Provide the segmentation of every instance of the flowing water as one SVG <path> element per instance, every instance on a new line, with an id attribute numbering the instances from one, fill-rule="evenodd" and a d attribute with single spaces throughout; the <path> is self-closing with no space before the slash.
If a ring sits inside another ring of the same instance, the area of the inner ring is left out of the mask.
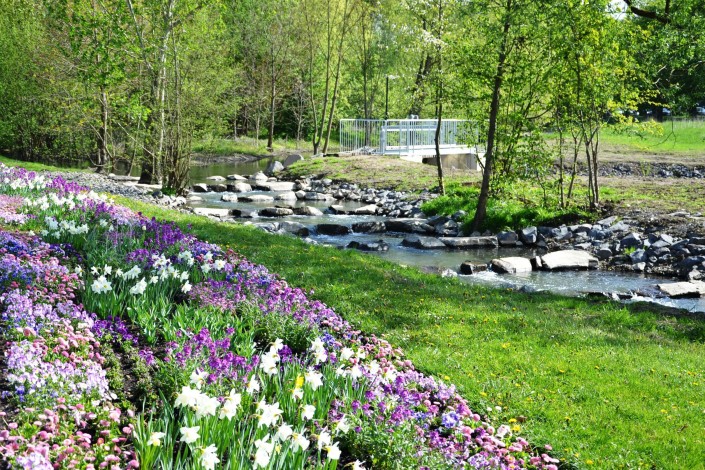
<path id="1" fill-rule="evenodd" d="M 638 291 L 651 291 L 655 284 L 670 281 L 634 273 L 621 273 L 595 270 L 554 272 L 538 271 L 517 275 L 499 274 L 488 271 L 469 276 L 459 275 L 461 282 L 553 292 L 571 296 L 605 292 L 633 296 L 633 301 L 648 301 L 705 313 L 705 299 L 657 299 L 632 295 Z M 329 223 L 350 226 L 354 223 L 364 221 L 383 221 L 385 217 L 377 216 L 325 214 L 321 216 L 294 216 L 283 218 L 272 218 L 260 217 L 248 220 L 255 224 L 287 220 L 305 225 L 312 230 L 311 239 L 318 243 L 344 247 L 352 241 L 365 242 L 384 240 L 389 246 L 388 252 L 372 252 L 371 254 L 402 265 L 457 270 L 463 261 L 470 261 L 476 264 L 486 264 L 495 258 L 513 256 L 532 257 L 538 254 L 535 249 L 526 248 L 479 249 L 458 251 L 444 250 L 423 250 L 401 246 L 404 236 L 386 233 L 366 234 L 355 233 L 339 236 L 317 235 L 313 229 L 316 224 Z M 194 207 L 234 208 L 256 210 L 275 205 L 312 206 L 324 211 L 330 206 L 332 202 L 314 201 L 277 201 L 265 203 L 239 202 L 221 202 L 222 193 L 197 194 L 204 200 L 189 204 Z M 195 167 L 191 169 L 191 183 L 208 183 L 207 177 L 216 175 L 225 176 L 231 174 L 249 175 L 265 169 L 272 159 L 265 159 L 260 161 Z M 365 205 L 364 203 L 345 201 L 335 201 L 349 210 Z M 238 197 L 257 194 L 274 194 L 266 192 L 255 191 L 248 193 L 239 193 Z"/>

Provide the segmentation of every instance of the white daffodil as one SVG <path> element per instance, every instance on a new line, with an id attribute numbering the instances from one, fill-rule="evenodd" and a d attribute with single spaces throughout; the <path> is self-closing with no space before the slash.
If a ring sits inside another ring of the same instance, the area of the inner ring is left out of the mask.
<path id="1" fill-rule="evenodd" d="M 312 369 L 308 369 L 304 376 L 305 380 L 314 391 L 324 384 L 322 381 L 323 375 L 317 372 Z"/>
<path id="2" fill-rule="evenodd" d="M 320 450 L 327 446 L 331 444 L 331 438 L 332 440 L 331 434 L 324 430 L 323 429 L 318 436 L 317 443 L 318 449 Z"/>
<path id="3" fill-rule="evenodd" d="M 187 444 L 190 444 L 196 441 L 200 437 L 198 433 L 200 426 L 193 427 L 180 427 L 181 437 L 180 441 L 181 441 Z"/>
<path id="4" fill-rule="evenodd" d="M 215 444 L 211 444 L 211 445 L 205 448 L 201 448 L 201 454 L 200 461 L 205 470 L 212 470 L 215 468 L 216 464 L 220 462 L 219 458 L 217 456 L 217 449 Z"/>
<path id="5" fill-rule="evenodd" d="M 140 295 L 144 294 L 145 291 L 147 286 L 147 283 L 143 277 L 141 280 L 132 287 L 130 289 L 130 293 L 134 295 Z"/>
<path id="6" fill-rule="evenodd" d="M 190 378 L 190 382 L 196 386 L 196 388 L 200 390 L 202 386 L 205 382 L 205 380 L 208 376 L 207 371 L 199 371 L 196 369 L 191 373 Z"/>
<path id="7" fill-rule="evenodd" d="M 187 293 L 191 291 L 192 287 L 192 285 L 187 281 L 182 285 L 181 290 L 183 293 Z"/>
<path id="8" fill-rule="evenodd" d="M 346 347 L 341 350 L 340 354 L 340 358 L 342 361 L 346 361 L 353 357 L 354 353 L 354 351 L 350 348 Z"/>
<path id="9" fill-rule="evenodd" d="M 91 287 L 94 292 L 99 294 L 108 292 L 112 290 L 111 284 L 104 276 L 100 276 L 98 279 L 94 280 Z"/>
<path id="10" fill-rule="evenodd" d="M 306 420 L 310 420 L 313 419 L 314 415 L 316 409 L 314 405 L 305 405 L 303 408 L 302 414 L 302 418 Z"/>
<path id="11" fill-rule="evenodd" d="M 303 398 L 303 389 L 299 388 L 294 388 L 291 393 L 292 393 L 292 397 L 296 400 L 299 400 Z"/>
<path id="12" fill-rule="evenodd" d="M 336 427 L 335 430 L 336 434 L 346 434 L 350 429 L 349 423 L 347 421 L 345 415 L 343 415 L 340 420 L 336 423 Z"/>
<path id="13" fill-rule="evenodd" d="M 165 435 L 165 433 L 161 432 L 152 432 L 148 440 L 147 444 L 150 446 L 157 446 L 157 447 L 161 445 L 161 440 Z"/>
<path id="14" fill-rule="evenodd" d="M 261 409 L 261 413 L 259 416 L 258 427 L 268 427 L 276 423 L 283 413 L 278 402 L 271 405 L 263 405 Z"/>
<path id="15" fill-rule="evenodd" d="M 260 390 L 260 386 L 258 381 L 256 377 L 252 376 L 249 381 L 246 389 L 249 394 L 253 394 L 255 392 Z"/>
<path id="16" fill-rule="evenodd" d="M 174 404 L 175 407 L 195 407 L 200 397 L 201 393 L 197 390 L 192 389 L 187 386 L 183 386 L 181 393 L 177 397 Z"/>
<path id="17" fill-rule="evenodd" d="M 275 440 L 284 441 L 288 439 L 293 433 L 291 426 L 286 423 L 282 423 L 279 427 L 274 437 Z"/>
<path id="18" fill-rule="evenodd" d="M 196 404 L 195 411 L 195 416 L 197 420 L 201 419 L 202 417 L 209 416 L 215 416 L 220 403 L 217 398 L 208 396 L 204 394 L 201 394 Z"/>
<path id="19" fill-rule="evenodd" d="M 214 265 L 215 270 L 219 271 L 224 269 L 226 262 L 220 258 L 213 263 Z"/>
<path id="20" fill-rule="evenodd" d="M 261 468 L 268 467 L 271 456 L 271 454 L 274 449 L 274 444 L 269 441 L 269 435 L 266 435 L 263 439 L 259 439 L 255 441 L 255 446 L 257 450 L 255 454 L 255 463 L 256 467 L 263 467 Z"/>
<path id="21" fill-rule="evenodd" d="M 359 462 L 361 461 L 357 460 L 352 463 L 352 467 L 351 470 L 366 470 L 366 469 L 363 464 L 365 462 Z"/>
<path id="22" fill-rule="evenodd" d="M 325 447 L 325 449 L 327 452 L 327 459 L 332 460 L 339 460 L 341 453 L 341 452 L 338 446 L 337 442 L 333 444 Z"/>
<path id="23" fill-rule="evenodd" d="M 220 411 L 219 418 L 222 419 L 226 418 L 231 420 L 236 414 L 242 399 L 241 394 L 237 393 L 232 389 L 229 396 L 224 400 L 223 405 Z"/>
<path id="24" fill-rule="evenodd" d="M 310 443 L 303 433 L 300 434 L 295 432 L 291 436 L 294 453 L 300 449 L 304 451 L 309 447 Z"/>

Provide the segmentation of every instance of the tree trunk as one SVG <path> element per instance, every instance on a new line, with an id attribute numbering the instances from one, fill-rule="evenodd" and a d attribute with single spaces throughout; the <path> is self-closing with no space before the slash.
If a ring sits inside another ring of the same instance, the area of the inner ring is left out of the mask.
<path id="1" fill-rule="evenodd" d="M 494 154 L 495 141 L 500 103 L 500 97 L 506 60 L 509 32 L 511 25 L 510 21 L 512 6 L 512 0 L 507 0 L 503 30 L 502 41 L 501 41 L 497 67 L 494 82 L 489 118 L 489 122 L 486 153 L 485 156 L 485 164 L 481 189 L 476 210 L 471 227 L 471 231 L 476 231 L 480 229 L 486 217 L 487 205 L 489 197 L 490 185 L 490 181 L 492 177 Z"/>
<path id="2" fill-rule="evenodd" d="M 103 88 L 100 94 L 101 120 L 101 126 L 98 135 L 98 155 L 96 172 L 100 173 L 104 172 L 109 160 L 107 147 L 108 125 L 108 103 L 107 94 Z"/>

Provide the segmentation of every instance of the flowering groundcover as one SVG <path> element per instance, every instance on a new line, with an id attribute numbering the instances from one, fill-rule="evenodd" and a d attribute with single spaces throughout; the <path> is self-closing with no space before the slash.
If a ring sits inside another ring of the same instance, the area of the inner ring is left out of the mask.
<path id="1" fill-rule="evenodd" d="M 61 178 L 49 179 L 31 172 L 3 167 L 0 171 L 0 217 L 7 228 L 0 233 L 0 334 L 4 343 L 5 399 L 12 407 L 2 413 L 4 427 L 0 432 L 0 455 L 12 468 L 181 468 L 185 469 L 296 468 L 556 468 L 557 460 L 533 448 L 508 425 L 494 427 L 486 417 L 472 410 L 452 385 L 418 372 L 402 352 L 383 340 L 356 330 L 329 307 L 237 254 L 199 240 L 172 224 L 148 219 Z M 125 378 L 139 374 L 142 385 L 125 394 Z"/>

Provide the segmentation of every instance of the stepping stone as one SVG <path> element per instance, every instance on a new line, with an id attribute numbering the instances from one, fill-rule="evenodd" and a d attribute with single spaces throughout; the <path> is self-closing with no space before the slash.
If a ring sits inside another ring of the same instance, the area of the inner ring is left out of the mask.
<path id="1" fill-rule="evenodd" d="M 480 236 L 476 237 L 442 237 L 438 239 L 450 248 L 457 249 L 488 248 L 494 248 L 498 247 L 498 241 L 496 236 Z"/>
<path id="2" fill-rule="evenodd" d="M 226 217 L 230 215 L 230 210 L 223 208 L 211 208 L 197 207 L 193 209 L 194 214 L 199 215 L 205 216 L 209 216 L 221 218 L 222 217 Z"/>
<path id="3" fill-rule="evenodd" d="M 243 176 L 237 174 L 227 175 L 226 179 L 232 181 L 245 181 L 248 179 Z"/>
<path id="4" fill-rule="evenodd" d="M 206 180 L 213 181 L 218 181 L 218 182 L 227 180 L 223 176 L 213 175 L 215 176 L 210 176 L 206 178 Z"/>
<path id="5" fill-rule="evenodd" d="M 494 272 L 511 274 L 532 272 L 532 267 L 531 262 L 529 259 L 521 257 L 504 257 L 506 258 L 493 259 L 490 263 Z"/>
<path id="6" fill-rule="evenodd" d="M 318 224 L 316 227 L 316 233 L 323 235 L 332 235 L 336 236 L 341 235 L 346 235 L 352 232 L 351 228 L 346 226 L 337 224 Z"/>
<path id="7" fill-rule="evenodd" d="M 352 228 L 354 232 L 363 233 L 381 233 L 386 231 L 386 226 L 384 222 L 374 221 L 370 222 L 360 222 L 352 224 Z"/>
<path id="8" fill-rule="evenodd" d="M 273 198 L 276 200 L 292 201 L 296 201 L 297 197 L 295 193 L 291 191 L 290 191 L 285 192 L 280 194 L 278 194 Z"/>
<path id="9" fill-rule="evenodd" d="M 249 196 L 242 196 L 240 197 L 240 201 L 244 202 L 263 203 L 270 203 L 274 201 L 274 197 L 267 195 L 253 195 Z"/>
<path id="10" fill-rule="evenodd" d="M 272 191 L 293 191 L 295 183 L 293 182 L 268 182 L 257 185 L 265 190 Z"/>
<path id="11" fill-rule="evenodd" d="M 239 200 L 238 199 L 237 195 L 233 194 L 225 194 L 221 197 L 221 201 L 228 202 L 236 202 Z"/>
<path id="12" fill-rule="evenodd" d="M 352 241 L 346 246 L 349 248 L 356 249 L 362 251 L 380 251 L 385 252 L 389 250 L 389 244 L 384 241 L 380 239 L 381 240 L 370 242 L 364 242 Z"/>
<path id="13" fill-rule="evenodd" d="M 305 237 L 309 236 L 310 232 L 308 228 L 302 224 L 297 222 L 284 221 L 280 223 L 280 230 L 297 235 L 298 236 Z"/>
<path id="14" fill-rule="evenodd" d="M 672 298 L 696 298 L 705 294 L 705 283 L 697 281 L 692 282 L 681 282 L 658 284 L 656 285 L 657 289 L 665 295 Z"/>
<path id="15" fill-rule="evenodd" d="M 258 214 L 256 210 L 244 209 L 232 209 L 231 208 L 230 213 L 233 217 L 240 218 L 254 218 L 258 217 Z"/>
<path id="16" fill-rule="evenodd" d="M 242 182 L 238 182 L 233 184 L 228 184 L 227 187 L 228 191 L 237 193 L 246 192 L 251 192 L 252 188 L 250 184 Z"/>
<path id="17" fill-rule="evenodd" d="M 217 184 L 213 185 L 208 185 L 208 189 L 215 192 L 223 192 L 227 191 L 227 186 L 224 184 Z"/>
<path id="18" fill-rule="evenodd" d="M 596 269 L 600 263 L 596 257 L 585 251 L 573 250 L 562 250 L 543 255 L 541 258 L 543 268 L 550 271 L 557 270 L 568 270 L 591 269 Z"/>
<path id="19" fill-rule="evenodd" d="M 192 190 L 197 193 L 202 193 L 209 192 L 208 186 L 207 185 L 203 183 L 198 183 L 200 184 L 195 184 L 192 186 Z"/>
<path id="20" fill-rule="evenodd" d="M 357 208 L 352 212 L 357 215 L 375 215 L 377 212 L 378 208 L 376 204 L 371 204 Z"/>
<path id="21" fill-rule="evenodd" d="M 263 217 L 282 217 L 289 216 L 293 215 L 293 210 L 288 208 L 278 207 L 269 207 L 260 210 L 259 215 Z"/>
<path id="22" fill-rule="evenodd" d="M 426 219 L 416 219 L 410 218 L 402 219 L 397 218 L 397 219 L 388 219 L 385 224 L 388 231 L 393 232 L 416 233 L 429 234 L 434 232 L 434 227 L 426 223 Z"/>
<path id="23" fill-rule="evenodd" d="M 414 235 L 404 238 L 401 244 L 403 246 L 420 249 L 426 250 L 439 249 L 446 249 L 446 245 L 438 239 L 431 237 L 426 237 Z"/>
<path id="24" fill-rule="evenodd" d="M 481 264 L 476 264 L 470 261 L 464 261 L 460 266 L 459 270 L 460 274 L 467 275 L 472 275 L 481 272 L 487 271 L 487 265 Z"/>
<path id="25" fill-rule="evenodd" d="M 314 216 L 322 216 L 324 215 L 322 211 L 317 208 L 309 206 L 303 206 L 301 207 L 295 208 L 293 209 L 295 214 L 297 215 Z"/>

